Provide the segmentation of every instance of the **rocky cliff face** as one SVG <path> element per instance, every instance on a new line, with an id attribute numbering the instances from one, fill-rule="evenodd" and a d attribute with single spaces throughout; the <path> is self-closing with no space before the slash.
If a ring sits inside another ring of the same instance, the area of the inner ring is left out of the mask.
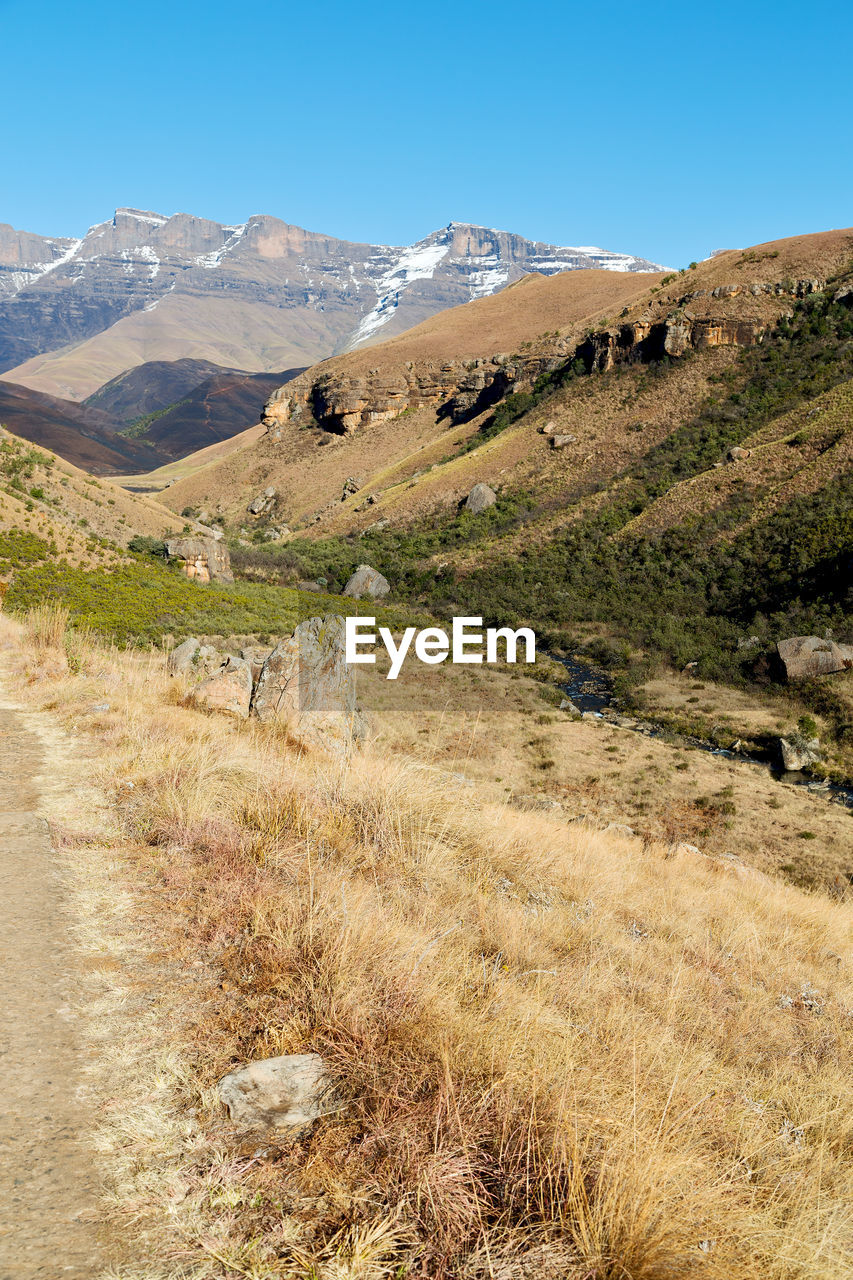
<path id="1" fill-rule="evenodd" d="M 529 389 L 540 375 L 579 360 L 587 372 L 606 372 L 618 364 L 657 361 L 667 357 L 677 359 L 689 351 L 721 346 L 748 346 L 760 342 L 768 326 L 767 321 L 720 314 L 719 303 L 738 297 L 802 298 L 825 287 L 823 280 L 812 278 L 787 283 L 736 284 L 686 293 L 667 314 L 648 313 L 625 323 L 591 333 L 573 347 L 555 338 L 547 349 L 524 356 L 500 354 L 468 361 L 451 361 L 438 365 L 410 362 L 373 368 L 362 374 L 349 374 L 346 369 L 319 372 L 311 370 L 278 389 L 266 403 L 262 416 L 270 441 L 280 440 L 287 423 L 314 422 L 325 430 L 346 434 L 396 416 L 405 410 L 433 406 L 453 423 L 462 422 L 488 409 L 511 392 Z"/>
<path id="2" fill-rule="evenodd" d="M 82 239 L 50 239 L 0 226 L 0 370 L 10 370 L 35 356 L 93 338 L 131 316 L 143 317 L 148 347 L 159 326 L 175 325 L 177 301 L 200 298 L 227 309 L 248 303 L 264 309 L 279 338 L 288 334 L 288 325 L 298 331 L 300 345 L 287 360 L 280 346 L 271 365 L 264 365 L 262 345 L 258 340 L 258 369 L 300 365 L 399 332 L 445 308 L 493 293 L 531 270 L 548 274 L 587 267 L 624 271 L 654 270 L 656 265 L 634 257 L 593 248 L 560 248 L 485 228 L 453 223 L 409 247 L 356 244 L 305 231 L 268 216 L 254 216 L 242 225 L 225 225 L 181 213 L 168 218 L 150 211 L 119 209 L 112 219 L 92 227 Z M 175 349 L 174 358 L 198 353 Z M 20 379 L 39 386 L 27 373 Z M 224 353 L 219 363 L 233 363 Z M 180 319 L 187 328 L 186 308 Z"/>

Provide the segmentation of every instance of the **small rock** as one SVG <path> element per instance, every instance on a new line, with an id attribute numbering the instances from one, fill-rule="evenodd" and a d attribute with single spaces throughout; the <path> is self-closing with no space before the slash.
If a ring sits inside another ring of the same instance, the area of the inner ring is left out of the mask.
<path id="1" fill-rule="evenodd" d="M 550 436 L 550 444 L 552 449 L 559 450 L 571 444 L 576 442 L 577 437 L 572 434 L 560 434 Z"/>
<path id="2" fill-rule="evenodd" d="M 198 685 L 190 695 L 192 703 L 203 710 L 216 711 L 231 715 L 239 719 L 246 719 L 249 714 L 253 684 L 251 667 L 244 659 L 229 657 L 221 668 Z"/>
<path id="3" fill-rule="evenodd" d="M 298 1133 L 308 1129 L 318 1118 L 336 1109 L 333 1085 L 321 1056 L 315 1053 L 286 1055 L 256 1061 L 228 1073 L 219 1084 L 219 1097 L 228 1110 L 232 1121 L 249 1128 L 277 1129 L 286 1128 Z"/>
<path id="4" fill-rule="evenodd" d="M 496 503 L 497 496 L 494 490 L 487 484 L 481 482 L 474 485 L 467 497 L 464 504 L 465 509 L 474 515 L 478 515 Z"/>
<path id="5" fill-rule="evenodd" d="M 277 491 L 274 486 L 270 486 L 252 500 L 248 507 L 249 513 L 256 516 L 263 514 L 270 510 L 275 504 L 275 500 L 277 496 Z"/>
<path id="6" fill-rule="evenodd" d="M 612 822 L 605 828 L 605 832 L 611 832 L 629 838 L 633 838 L 636 833 L 631 827 L 626 824 Z"/>
<path id="7" fill-rule="evenodd" d="M 378 599 L 388 595 L 390 591 L 390 585 L 385 577 L 369 565 L 361 564 L 349 579 L 344 589 L 343 594 L 357 599 L 365 596 L 371 599 Z"/>
<path id="8" fill-rule="evenodd" d="M 559 705 L 559 710 L 563 711 L 567 711 L 571 714 L 580 714 L 580 712 L 576 705 L 569 699 L 563 698 Z"/>
<path id="9" fill-rule="evenodd" d="M 727 460 L 731 462 L 748 459 L 751 455 L 751 450 L 736 446 L 734 446 L 727 451 Z"/>
<path id="10" fill-rule="evenodd" d="M 90 710 L 92 714 L 107 712 L 110 710 L 110 704 L 106 702 L 103 703 L 93 704 Z"/>
<path id="11" fill-rule="evenodd" d="M 539 433 L 548 436 L 554 435 L 556 429 L 554 421 L 548 421 L 539 428 Z"/>

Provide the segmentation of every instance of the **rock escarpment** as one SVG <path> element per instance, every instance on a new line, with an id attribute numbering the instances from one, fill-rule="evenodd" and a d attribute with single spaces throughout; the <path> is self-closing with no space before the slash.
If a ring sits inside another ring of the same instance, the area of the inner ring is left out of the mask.
<path id="1" fill-rule="evenodd" d="M 825 287 L 823 280 L 812 278 L 781 283 L 735 284 L 686 293 L 659 315 L 651 303 L 646 314 L 590 333 L 574 345 L 553 336 L 545 349 L 525 355 L 497 353 L 489 357 L 441 363 L 415 362 L 371 368 L 364 372 L 350 372 L 345 364 L 319 372 L 309 371 L 276 390 L 264 406 L 262 420 L 273 443 L 281 440 L 287 424 L 316 425 L 329 432 L 347 434 L 396 417 L 403 411 L 431 407 L 456 425 L 491 408 L 511 392 L 529 390 L 540 376 L 571 365 L 587 373 L 606 372 L 618 365 L 682 358 L 688 352 L 723 346 L 749 346 L 761 341 L 772 322 L 765 318 L 723 313 L 725 303 L 732 298 L 802 298 Z"/>

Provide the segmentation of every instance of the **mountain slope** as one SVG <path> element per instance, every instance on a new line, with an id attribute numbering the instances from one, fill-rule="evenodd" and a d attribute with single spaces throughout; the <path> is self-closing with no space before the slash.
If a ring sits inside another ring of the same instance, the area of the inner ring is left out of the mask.
<path id="1" fill-rule="evenodd" d="M 258 400 L 269 396 L 283 380 L 288 380 L 303 371 L 295 369 L 277 373 L 261 374 L 223 373 L 209 378 L 167 408 L 140 420 L 131 428 L 126 429 L 136 439 L 156 449 L 161 457 L 178 460 L 211 444 L 225 441 L 256 424 Z"/>
<path id="2" fill-rule="evenodd" d="M 182 529 L 186 522 L 150 498 L 130 494 L 104 477 L 96 478 L 47 449 L 33 446 L 29 441 L 0 428 L 0 533 L 15 531 L 25 561 L 30 558 L 26 540 L 31 536 L 52 545 L 51 560 L 65 559 L 71 564 L 106 570 L 120 562 L 129 540 L 135 535 L 161 538 Z M 31 559 L 40 560 L 41 554 L 34 550 Z"/>
<path id="3" fill-rule="evenodd" d="M 268 412 L 279 412 L 285 399 L 307 396 L 315 384 L 326 386 L 337 380 L 360 403 L 369 403 L 373 419 L 369 430 L 345 441 L 317 426 L 309 415 L 278 430 L 278 425 L 219 463 L 177 482 L 169 491 L 168 502 L 177 509 L 197 504 L 217 510 L 237 521 L 254 492 L 271 484 L 281 489 L 281 505 L 289 521 L 307 521 L 319 507 L 337 498 L 348 475 L 370 477 L 412 455 L 412 472 L 420 465 L 418 451 L 445 438 L 448 424 L 437 416 L 438 400 L 421 410 L 410 407 L 407 399 L 387 404 L 389 387 L 398 378 L 422 379 L 427 392 L 454 387 L 460 361 L 475 365 L 482 352 L 509 351 L 531 341 L 546 359 L 557 359 L 571 332 L 579 334 L 605 310 L 612 311 L 643 295 L 659 277 L 592 270 L 561 274 L 550 279 L 531 275 L 500 293 L 445 312 L 385 344 L 331 359 L 300 376 L 276 394 Z M 193 459 L 187 458 L 181 468 L 186 475 L 193 470 Z M 375 388 L 381 388 L 382 402 L 375 398 Z"/>
<path id="4" fill-rule="evenodd" d="M 241 372 L 237 370 L 228 369 L 209 361 L 186 359 L 177 360 L 151 361 L 128 369 L 102 386 L 82 403 L 111 414 L 116 422 L 128 426 L 142 417 L 168 408 L 214 376 Z"/>
<path id="5" fill-rule="evenodd" d="M 0 423 L 17 435 L 60 455 L 70 463 L 98 475 L 113 474 L 133 468 L 158 466 L 169 456 L 146 442 L 129 439 L 117 433 L 115 420 L 111 415 L 93 408 L 0 380 Z"/>
<path id="6" fill-rule="evenodd" d="M 401 331 L 444 308 L 492 293 L 531 270 L 546 274 L 598 266 L 616 272 L 644 270 L 654 266 L 641 259 L 592 248 L 558 248 L 509 233 L 454 223 L 411 246 L 401 248 L 356 244 L 308 232 L 267 216 L 254 216 L 240 226 L 227 226 L 181 213 L 169 218 L 150 212 L 120 208 L 112 220 L 92 227 L 80 241 L 48 241 L 4 228 L 0 240 L 0 366 L 15 381 L 60 395 L 83 398 L 128 368 L 151 360 L 193 358 L 257 372 L 309 363 L 341 349 Z"/>
<path id="7" fill-rule="evenodd" d="M 682 274 L 625 276 L 599 271 L 570 273 L 549 279 L 530 277 L 498 294 L 446 312 L 386 343 L 325 361 L 272 396 L 265 411 L 266 436 L 172 487 L 167 501 L 177 509 L 202 505 L 242 524 L 247 502 L 270 484 L 280 490 L 276 518 L 293 528 L 317 523 L 322 533 L 361 529 L 381 518 L 400 523 L 458 503 L 474 482 L 531 484 L 558 512 L 572 494 L 597 485 L 662 440 L 699 408 L 713 384 L 742 348 L 757 344 L 798 302 L 853 261 L 853 232 L 841 231 L 795 238 L 719 255 Z M 538 380 L 572 370 L 576 361 L 584 373 L 623 367 L 636 370 L 624 389 L 611 380 L 584 379 L 560 392 L 561 400 L 490 441 L 476 433 L 506 396 L 529 395 Z M 535 429 L 550 417 L 574 440 L 558 451 Z M 377 500 L 360 510 L 359 497 L 340 503 L 344 483 L 350 475 L 361 481 L 362 496 L 372 492 Z M 642 366 L 651 363 L 672 367 L 665 385 L 642 385 Z"/>

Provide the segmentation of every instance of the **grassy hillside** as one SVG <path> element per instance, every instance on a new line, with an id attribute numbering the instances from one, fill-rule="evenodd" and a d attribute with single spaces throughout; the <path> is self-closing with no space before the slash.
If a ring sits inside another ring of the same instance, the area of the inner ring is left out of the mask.
<path id="1" fill-rule="evenodd" d="M 84 747 L 76 804 L 53 825 L 92 972 L 98 1022 L 79 1026 L 94 1066 L 89 1086 L 103 1102 L 98 1142 L 109 1184 L 103 1213 L 122 1244 L 123 1271 L 139 1255 L 142 1275 L 220 1280 L 237 1275 L 294 1280 L 452 1276 L 595 1280 L 835 1280 L 846 1272 L 851 1229 L 849 1072 L 851 1068 L 850 904 L 780 884 L 731 856 L 706 856 L 669 839 L 641 840 L 588 814 L 529 812 L 458 782 L 475 760 L 495 760 L 496 728 L 417 711 L 410 748 L 401 745 L 399 716 L 390 712 L 351 768 L 294 749 L 276 731 L 191 711 L 155 657 L 110 649 L 42 627 L 37 615 L 22 630 L 2 619 L 0 642 L 16 696 L 55 715 Z M 321 1053 L 337 1083 L 341 1105 L 298 1141 L 243 1136 L 224 1116 L 215 1085 L 235 1062 L 304 1051 Z"/>
<path id="2" fill-rule="evenodd" d="M 461 438 L 444 468 L 466 466 L 471 477 L 492 478 L 499 469 L 497 504 L 479 517 L 446 505 L 379 529 L 294 537 L 283 546 L 235 547 L 235 560 L 243 573 L 273 582 L 314 573 L 340 584 L 358 562 L 369 561 L 389 577 L 398 595 L 440 614 L 480 612 L 492 623 L 532 623 L 550 645 L 569 649 L 593 641 L 591 653 L 619 673 L 619 692 L 628 700 L 659 660 L 678 671 L 691 661 L 698 678 L 759 685 L 771 679 L 770 657 L 777 639 L 790 634 L 829 632 L 842 641 L 853 641 L 853 305 L 844 277 L 801 302 L 756 346 L 640 365 L 592 375 L 572 361 L 540 379 L 531 393 L 512 396 Z M 853 708 L 830 681 L 801 690 L 811 708 L 828 713 L 847 777 L 853 767 Z M 601 431 L 602 445 L 580 469 L 549 449 L 536 428 L 546 420 L 585 433 L 584 450 Z M 629 422 L 621 437 L 614 430 L 614 405 Z M 370 510 L 393 517 L 393 500 Z M 752 635 L 758 640 L 745 649 L 737 643 Z"/>
<path id="3" fill-rule="evenodd" d="M 134 496 L 108 479 L 88 474 L 46 449 L 37 447 L 0 427 L 0 533 L 11 533 L 20 538 L 32 536 L 43 547 L 49 543 L 52 557 L 58 556 L 71 565 L 106 566 L 122 561 L 129 541 L 135 535 L 161 537 L 181 530 L 187 523 L 150 498 Z M 45 555 L 43 548 L 36 559 Z"/>

